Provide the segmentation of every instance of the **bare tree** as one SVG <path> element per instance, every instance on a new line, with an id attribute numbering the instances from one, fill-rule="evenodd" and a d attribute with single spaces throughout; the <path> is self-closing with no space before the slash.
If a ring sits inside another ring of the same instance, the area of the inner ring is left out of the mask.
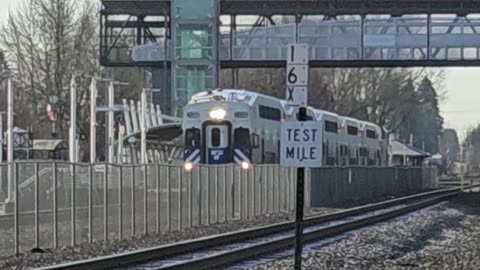
<path id="1" fill-rule="evenodd" d="M 98 63 L 98 48 L 96 34 L 97 25 L 96 8 L 92 1 L 58 0 L 25 0 L 17 11 L 10 13 L 7 21 L 0 31 L 0 46 L 6 50 L 8 59 L 10 61 L 15 79 L 17 98 L 16 106 L 17 122 L 25 126 L 33 126 L 38 137 L 44 137 L 50 132 L 49 123 L 45 110 L 47 104 L 51 101 L 52 97 L 57 97 L 58 101 L 55 105 L 57 113 L 57 123 L 60 133 L 66 135 L 69 118 L 69 90 L 70 82 L 73 77 L 82 77 L 100 74 L 100 67 Z M 87 104 L 87 94 L 89 80 L 78 79 L 78 99 L 79 125 L 84 124 L 85 116 L 84 111 Z"/>

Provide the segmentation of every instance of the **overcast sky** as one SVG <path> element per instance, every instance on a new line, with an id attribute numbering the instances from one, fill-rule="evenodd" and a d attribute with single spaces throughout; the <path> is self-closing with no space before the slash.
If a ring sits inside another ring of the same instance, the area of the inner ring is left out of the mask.
<path id="1" fill-rule="evenodd" d="M 441 104 L 441 108 L 442 114 L 445 119 L 445 127 L 450 128 L 455 128 L 459 134 L 460 137 L 463 138 L 468 128 L 477 124 L 480 123 L 480 68 L 447 68 L 445 86 L 446 94 L 446 98 Z M 9 9 L 15 8 L 17 4 L 24 0 L 0 0 L 0 23 L 4 22 Z"/>

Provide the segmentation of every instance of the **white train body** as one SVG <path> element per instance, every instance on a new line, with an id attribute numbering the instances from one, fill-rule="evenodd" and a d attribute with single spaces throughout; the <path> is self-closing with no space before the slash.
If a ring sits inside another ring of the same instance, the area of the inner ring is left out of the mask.
<path id="1" fill-rule="evenodd" d="M 184 161 L 189 168 L 195 164 L 221 164 L 236 163 L 247 169 L 250 164 L 272 164 L 279 163 L 281 122 L 296 119 L 292 109 L 287 107 L 285 101 L 272 97 L 244 90 L 214 90 L 200 93 L 193 96 L 184 111 L 184 118 L 182 126 L 184 137 Z M 382 135 L 381 128 L 374 124 L 340 116 L 334 113 L 314 109 L 309 107 L 307 111 L 309 120 L 323 122 L 323 155 L 324 165 L 331 166 L 383 166 L 387 164 L 387 147 Z"/>

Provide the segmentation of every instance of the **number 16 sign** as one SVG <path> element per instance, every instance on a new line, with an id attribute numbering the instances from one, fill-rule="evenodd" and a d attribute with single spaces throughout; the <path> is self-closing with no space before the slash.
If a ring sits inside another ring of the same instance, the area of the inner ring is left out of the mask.
<path id="1" fill-rule="evenodd" d="M 308 46 L 305 44 L 292 44 L 288 46 L 286 84 L 287 88 L 286 91 L 286 96 L 287 102 L 289 106 L 307 106 L 307 98 L 308 94 L 307 90 L 308 82 L 308 75 L 309 71 L 308 64 Z"/>

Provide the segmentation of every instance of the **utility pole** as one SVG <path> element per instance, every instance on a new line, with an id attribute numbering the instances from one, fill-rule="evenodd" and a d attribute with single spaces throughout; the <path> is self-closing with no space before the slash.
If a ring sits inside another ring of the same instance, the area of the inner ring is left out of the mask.
<path id="1" fill-rule="evenodd" d="M 141 140 L 141 161 L 142 165 L 147 163 L 146 152 L 146 123 L 146 117 L 147 93 L 146 94 L 147 90 L 148 89 L 144 88 L 142 89 L 141 98 L 141 113 L 140 118 Z"/>
<path id="2" fill-rule="evenodd" d="M 77 137 L 76 135 L 77 129 L 77 93 L 76 76 L 74 75 L 71 80 L 70 89 L 70 119 L 69 142 L 69 160 L 72 164 L 73 163 L 77 162 L 77 145 L 76 141 Z"/>
<path id="3" fill-rule="evenodd" d="M 13 111 L 14 105 L 13 94 L 14 96 L 13 89 L 13 83 L 11 75 L 9 75 L 7 83 L 7 151 L 8 173 L 8 192 L 7 201 L 9 202 L 13 201 L 13 193 L 14 189 L 13 184 L 14 186 L 13 179 L 13 124 L 14 126 L 13 119 Z"/>
<path id="4" fill-rule="evenodd" d="M 96 79 L 92 77 L 90 88 L 90 162 L 95 164 L 96 160 L 96 108 L 97 90 Z"/>
<path id="5" fill-rule="evenodd" d="M 107 148 L 108 152 L 108 160 L 107 158 L 108 163 L 113 163 L 114 161 L 114 134 L 113 130 L 114 120 L 114 111 L 112 110 L 107 112 L 108 117 L 107 119 L 107 123 L 108 127 L 107 132 L 108 140 L 107 138 L 108 146 Z M 108 90 L 108 101 L 107 106 L 112 109 L 113 109 L 115 96 L 114 95 L 115 88 L 114 87 L 114 81 L 112 80 L 109 85 Z"/>

